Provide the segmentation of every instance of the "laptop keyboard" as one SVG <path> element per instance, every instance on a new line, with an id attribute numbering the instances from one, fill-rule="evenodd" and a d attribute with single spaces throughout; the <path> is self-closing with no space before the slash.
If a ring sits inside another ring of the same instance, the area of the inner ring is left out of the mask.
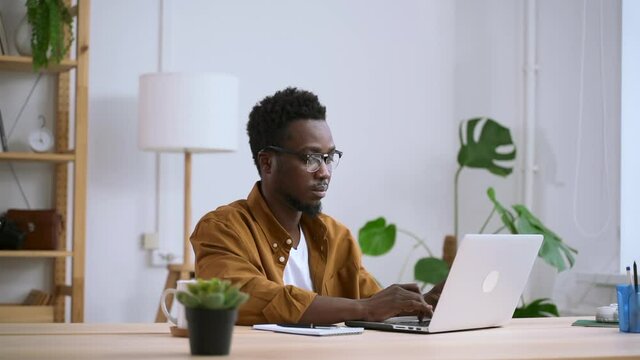
<path id="1" fill-rule="evenodd" d="M 417 326 L 420 327 L 425 327 L 429 325 L 430 321 L 431 320 L 424 320 L 422 321 L 398 321 L 388 322 L 394 325 Z"/>

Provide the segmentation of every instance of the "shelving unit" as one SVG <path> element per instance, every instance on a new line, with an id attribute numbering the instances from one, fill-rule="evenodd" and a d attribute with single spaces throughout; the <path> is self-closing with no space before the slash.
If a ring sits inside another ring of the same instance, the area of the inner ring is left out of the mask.
<path id="1" fill-rule="evenodd" d="M 0 251 L 0 265 L 5 258 L 53 258 L 52 280 L 54 287 L 54 306 L 24 306 L 12 304 L 0 304 L 0 322 L 64 322 L 66 318 L 65 298 L 69 295 L 71 308 L 70 317 L 71 322 L 84 322 L 84 270 L 85 262 L 87 139 L 88 105 L 89 12 L 90 0 L 77 0 L 77 18 L 75 39 L 76 47 L 76 59 L 63 60 L 61 64 L 49 66 L 44 72 L 56 78 L 57 82 L 55 109 L 55 151 L 50 153 L 10 152 L 0 153 L 0 161 L 44 162 L 54 164 L 54 190 L 55 198 L 53 206 L 63 217 L 63 226 L 59 248 L 55 250 L 17 251 Z M 0 56 L 0 78 L 3 72 L 32 72 L 32 61 L 30 57 L 16 56 Z M 75 118 L 71 120 L 69 112 L 70 103 L 75 107 Z M 70 178 L 73 183 L 71 201 L 69 201 L 68 186 Z M 71 247 L 67 248 L 67 231 L 71 231 Z M 70 71 L 75 71 L 75 83 L 71 84 Z M 69 94 L 72 84 L 75 89 L 75 99 Z M 74 132 L 70 133 L 70 124 L 74 124 Z M 67 268 L 67 261 L 70 257 L 71 269 Z M 67 274 L 70 274 L 71 281 L 67 285 Z M 69 145 L 73 135 L 73 146 Z"/>

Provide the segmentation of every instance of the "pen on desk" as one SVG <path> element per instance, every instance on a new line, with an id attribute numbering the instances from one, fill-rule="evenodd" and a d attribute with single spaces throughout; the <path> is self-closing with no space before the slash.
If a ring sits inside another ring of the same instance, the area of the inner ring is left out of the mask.
<path id="1" fill-rule="evenodd" d="M 626 272 L 628 280 L 628 284 L 629 286 L 633 286 L 634 284 L 632 279 L 630 270 L 630 266 L 626 266 Z"/>
<path id="2" fill-rule="evenodd" d="M 312 324 L 277 324 L 277 325 L 282 327 L 301 328 L 317 328 L 321 329 L 326 328 L 333 328 L 337 327 L 337 326 L 330 324 L 316 324 L 310 323 Z"/>
<path id="3" fill-rule="evenodd" d="M 635 260 L 633 264 L 634 276 L 634 285 L 635 291 L 637 294 L 638 290 L 638 285 L 637 268 L 636 262 Z"/>

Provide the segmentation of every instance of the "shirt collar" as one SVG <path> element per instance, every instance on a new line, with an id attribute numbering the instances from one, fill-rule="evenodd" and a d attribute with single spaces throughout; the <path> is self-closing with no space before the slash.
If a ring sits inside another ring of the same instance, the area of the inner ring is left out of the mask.
<path id="1" fill-rule="evenodd" d="M 267 240 L 271 243 L 275 241 L 282 246 L 286 245 L 286 240 L 291 238 L 290 234 L 282 227 L 271 211 L 262 194 L 260 188 L 261 181 L 257 181 L 247 198 L 248 205 L 252 214 L 265 234 Z M 327 230 L 326 226 L 321 219 L 322 215 L 313 217 L 302 213 L 301 226 L 307 233 L 307 239 L 317 244 L 325 241 Z M 277 249 L 272 246 L 269 247 L 275 252 Z"/>

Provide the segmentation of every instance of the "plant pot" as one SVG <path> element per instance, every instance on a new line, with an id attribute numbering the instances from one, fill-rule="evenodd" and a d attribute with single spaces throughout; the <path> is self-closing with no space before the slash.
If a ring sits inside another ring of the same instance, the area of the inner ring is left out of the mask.
<path id="1" fill-rule="evenodd" d="M 27 15 L 25 15 L 20 22 L 15 33 L 15 48 L 19 55 L 28 56 L 32 56 L 31 40 L 32 28 L 28 21 Z"/>
<path id="2" fill-rule="evenodd" d="M 452 235 L 446 235 L 443 244 L 443 260 L 451 267 L 455 258 L 457 251 L 458 246 L 456 237 Z"/>
<path id="3" fill-rule="evenodd" d="M 234 327 L 237 317 L 237 309 L 214 310 L 213 309 L 185 308 L 188 323 L 190 348 L 192 355 L 228 355 L 229 351 Z"/>

